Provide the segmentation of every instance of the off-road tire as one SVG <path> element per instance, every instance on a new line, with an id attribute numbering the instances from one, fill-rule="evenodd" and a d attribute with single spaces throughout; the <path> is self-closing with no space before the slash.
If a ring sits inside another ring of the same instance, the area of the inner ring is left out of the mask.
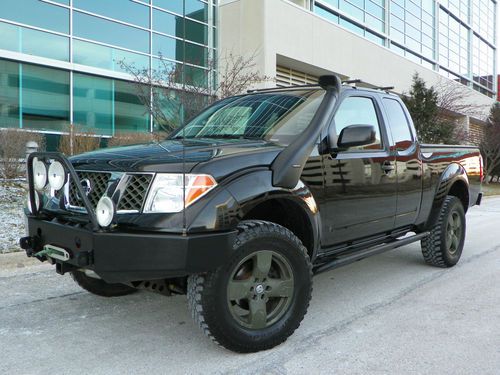
<path id="1" fill-rule="evenodd" d="M 188 278 L 187 298 L 193 319 L 207 336 L 220 345 L 232 351 L 244 353 L 255 352 L 272 348 L 282 343 L 298 328 L 308 309 L 312 291 L 312 266 L 306 249 L 300 240 L 289 230 L 279 225 L 269 222 L 257 220 L 249 220 L 241 223 L 238 227 L 239 232 L 233 246 L 233 252 L 227 263 L 214 271 L 204 274 L 193 275 Z M 232 314 L 228 302 L 229 298 L 228 285 L 232 279 L 232 272 L 242 260 L 256 252 L 270 250 L 277 252 L 287 261 L 293 274 L 294 282 L 288 307 L 281 318 L 270 325 L 260 329 L 251 329 L 243 327 Z"/>
<path id="2" fill-rule="evenodd" d="M 128 286 L 123 284 L 111 284 L 99 279 L 87 276 L 84 272 L 80 271 L 72 271 L 71 276 L 73 279 L 80 287 L 93 294 L 104 297 L 116 297 L 128 295 L 137 292 L 137 289 Z"/>
<path id="3" fill-rule="evenodd" d="M 456 196 L 447 196 L 442 206 L 436 223 L 429 235 L 421 241 L 422 254 L 426 263 L 437 267 L 446 268 L 452 267 L 457 264 L 461 256 L 465 240 L 466 222 L 464 208 L 462 202 Z M 458 238 L 458 244 L 455 249 L 451 252 L 447 238 L 447 229 L 451 219 L 452 215 L 456 215 L 460 222 L 461 228 Z"/>

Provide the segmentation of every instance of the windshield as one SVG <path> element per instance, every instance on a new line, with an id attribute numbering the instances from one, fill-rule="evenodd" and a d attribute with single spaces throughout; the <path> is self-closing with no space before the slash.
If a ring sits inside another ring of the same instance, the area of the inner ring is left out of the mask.
<path id="1" fill-rule="evenodd" d="M 250 95 L 227 98 L 220 101 L 208 108 L 175 133 L 171 138 L 223 138 L 260 139 L 284 145 L 291 143 L 296 136 L 306 129 L 317 110 L 324 96 L 325 91 L 318 89 L 259 93 Z"/>

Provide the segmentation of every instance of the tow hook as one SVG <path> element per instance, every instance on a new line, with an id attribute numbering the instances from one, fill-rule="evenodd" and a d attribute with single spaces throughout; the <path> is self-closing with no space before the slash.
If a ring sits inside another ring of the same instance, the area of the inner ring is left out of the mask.
<path id="1" fill-rule="evenodd" d="M 31 237 L 27 236 L 29 237 L 22 237 L 19 242 L 20 247 L 25 250 L 28 257 L 32 257 L 36 255 L 35 254 L 36 249 L 40 248 L 40 242 L 38 237 Z"/>

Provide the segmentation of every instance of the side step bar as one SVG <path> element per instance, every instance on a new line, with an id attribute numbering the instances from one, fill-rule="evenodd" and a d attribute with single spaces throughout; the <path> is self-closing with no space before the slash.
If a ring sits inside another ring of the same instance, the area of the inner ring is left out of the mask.
<path id="1" fill-rule="evenodd" d="M 365 250 L 361 250 L 352 254 L 342 256 L 342 255 L 337 256 L 336 258 L 314 269 L 314 274 L 318 274 L 324 272 L 347 265 L 370 256 L 379 254 L 401 247 L 420 240 L 428 236 L 431 232 L 425 232 L 408 237 L 407 237 L 384 244 L 372 247 Z"/>

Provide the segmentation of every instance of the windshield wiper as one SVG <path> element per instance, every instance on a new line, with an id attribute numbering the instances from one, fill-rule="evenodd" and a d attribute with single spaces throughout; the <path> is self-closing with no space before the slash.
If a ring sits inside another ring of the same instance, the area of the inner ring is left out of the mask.
<path id="1" fill-rule="evenodd" d="M 191 139 L 189 140 L 196 139 L 239 139 L 258 140 L 262 140 L 262 138 L 260 137 L 254 137 L 242 135 L 228 134 L 210 134 L 212 135 L 192 136 L 183 137 L 181 136 L 177 136 L 171 139 Z"/>

